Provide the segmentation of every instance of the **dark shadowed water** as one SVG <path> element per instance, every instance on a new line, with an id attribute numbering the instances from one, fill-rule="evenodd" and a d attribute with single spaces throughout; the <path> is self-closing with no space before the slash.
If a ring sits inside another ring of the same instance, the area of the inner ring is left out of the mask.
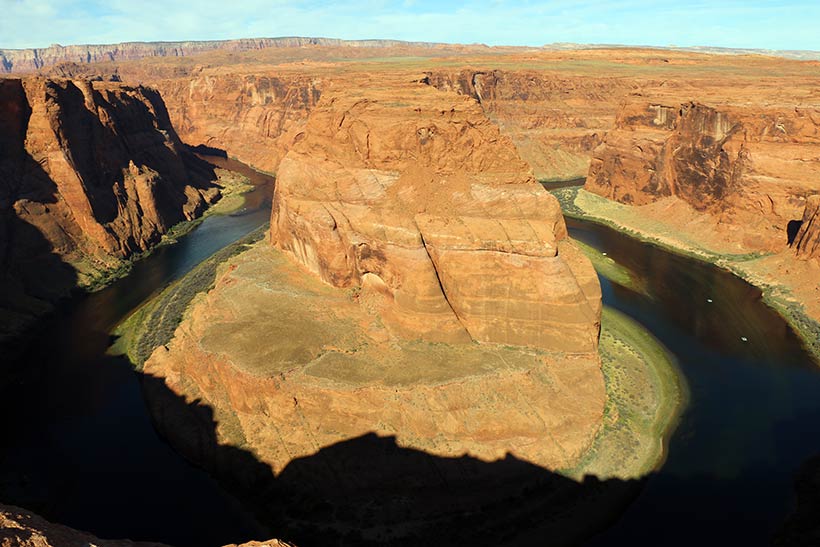
<path id="1" fill-rule="evenodd" d="M 106 356 L 111 329 L 144 301 L 215 252 L 269 221 L 273 179 L 230 160 L 209 157 L 207 161 L 242 172 L 258 187 L 246 195 L 245 208 L 231 215 L 207 217 L 196 229 L 175 244 L 158 248 L 152 255 L 136 263 L 130 275 L 101 291 L 76 299 L 50 321 L 17 366 L 29 369 L 22 381 L 0 404 L 4 424 L 0 442 L 0 501 L 33 510 L 52 520 L 105 537 L 159 540 L 181 546 L 220 545 L 259 536 L 258 527 L 236 500 L 224 492 L 207 474 L 190 465 L 159 438 L 152 425 L 143 400 L 139 378 L 124 359 Z"/>
<path id="2" fill-rule="evenodd" d="M 670 442 L 668 458 L 662 469 L 648 481 L 643 493 L 616 524 L 591 545 L 696 545 L 701 544 L 766 545 L 794 505 L 793 475 L 801 463 L 820 450 L 820 366 L 811 359 L 784 320 L 761 301 L 760 291 L 719 268 L 688 259 L 638 241 L 598 224 L 567 220 L 571 236 L 602 251 L 642 279 L 648 294 L 639 294 L 602 279 L 603 302 L 635 318 L 661 340 L 677 358 L 691 390 L 690 403 Z"/>

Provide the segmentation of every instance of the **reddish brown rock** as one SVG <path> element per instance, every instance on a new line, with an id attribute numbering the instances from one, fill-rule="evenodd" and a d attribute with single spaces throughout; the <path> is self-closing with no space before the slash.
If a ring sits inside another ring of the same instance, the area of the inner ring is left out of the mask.
<path id="1" fill-rule="evenodd" d="M 163 544 L 151 542 L 136 542 L 128 540 L 122 540 L 100 539 L 90 534 L 83 532 L 58 524 L 52 523 L 28 511 L 12 506 L 0 505 L 0 547 L 88 547 L 92 546 L 101 547 L 168 547 Z M 224 547 L 292 547 L 291 544 L 275 539 L 263 542 L 253 541 L 239 545 L 232 544 Z"/>
<path id="2" fill-rule="evenodd" d="M 714 218 L 716 236 L 736 241 L 745 251 L 780 251 L 787 245 L 787 223 L 801 214 L 804 197 L 820 176 L 820 162 L 815 154 L 820 141 L 820 112 L 810 108 L 803 109 L 729 105 L 709 106 L 698 103 L 687 103 L 677 106 L 642 102 L 626 104 L 619 113 L 615 128 L 607 134 L 602 145 L 596 150 L 585 186 L 588 190 L 626 204 L 643 205 L 668 197 L 680 199 L 696 210 Z"/>
<path id="3" fill-rule="evenodd" d="M 272 222 L 272 241 L 327 282 L 338 287 L 361 286 L 364 292 L 382 295 L 383 317 L 397 333 L 453 343 L 471 340 L 584 352 L 595 350 L 599 326 L 600 292 L 587 261 L 560 251 L 567 232 L 557 201 L 538 185 L 508 139 L 502 136 L 474 100 L 419 85 L 396 85 L 382 91 L 370 82 L 366 98 L 348 90 L 325 97 L 309 118 L 304 134 L 280 165 Z M 580 282 L 572 270 L 582 271 Z"/>
<path id="4" fill-rule="evenodd" d="M 618 101 L 633 87 L 629 82 L 606 76 L 590 76 L 582 77 L 564 74 L 550 74 L 532 70 L 480 70 L 468 69 L 457 72 L 439 71 L 426 73 L 424 81 L 440 89 L 454 91 L 471 96 L 479 101 L 489 118 L 500 126 L 503 133 L 511 138 L 521 156 L 531 166 L 538 180 L 569 180 L 586 177 L 592 151 L 601 141 L 603 134 L 613 126 Z"/>
<path id="5" fill-rule="evenodd" d="M 0 295 L 0 307 L 8 318 L 4 325 L 17 325 L 19 318 L 38 314 L 53 300 L 78 285 L 87 284 L 102 272 L 121 264 L 123 259 L 152 247 L 172 225 L 199 215 L 208 203 L 219 197 L 211 168 L 188 152 L 172 128 L 159 93 L 148 88 L 83 81 L 53 80 L 29 78 L 0 80 L 0 112 L 4 121 L 0 129 L 0 273 L 4 280 Z"/>
<path id="6" fill-rule="evenodd" d="M 569 239 L 557 200 L 537 183 L 511 143 L 485 115 L 476 100 L 398 77 L 336 82 L 326 89 L 278 170 L 271 227 L 272 246 L 260 244 L 222 266 L 212 290 L 192 304 L 169 345 L 157 348 L 145 363 L 147 398 L 158 426 L 182 453 L 244 491 L 259 491 L 261 510 L 291 528 L 336 542 L 347 534 L 377 542 L 430 538 L 439 526 L 454 530 L 441 544 L 459 544 L 458 534 L 504 533 L 516 517 L 543 512 L 539 495 L 509 512 L 484 511 L 488 504 L 514 505 L 535 482 L 548 482 L 547 497 L 575 493 L 578 484 L 553 472 L 579 464 L 602 426 L 605 391 L 597 350 L 601 291 L 594 270 Z M 476 526 L 464 526 L 465 514 L 475 515 Z"/>
<path id="7" fill-rule="evenodd" d="M 798 257 L 805 258 L 820 258 L 820 195 L 813 195 L 806 200 L 806 204 L 801 223 L 800 228 L 796 235 L 793 246 Z"/>
<path id="8" fill-rule="evenodd" d="M 282 158 L 292 145 L 295 137 L 303 128 L 308 114 L 319 99 L 323 78 L 306 74 L 271 76 L 246 73 L 212 71 L 196 72 L 188 78 L 160 79 L 152 82 L 161 92 L 169 107 L 170 117 L 176 130 L 185 142 L 226 151 L 240 160 L 264 171 L 275 172 Z"/>

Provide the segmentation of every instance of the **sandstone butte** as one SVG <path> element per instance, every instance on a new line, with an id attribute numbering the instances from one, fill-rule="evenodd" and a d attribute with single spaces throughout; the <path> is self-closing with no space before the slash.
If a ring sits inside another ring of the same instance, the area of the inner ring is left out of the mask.
<path id="1" fill-rule="evenodd" d="M 439 90 L 416 80 L 381 76 L 366 80 L 336 81 L 324 91 L 278 168 L 271 223 L 271 242 L 240 255 L 222 268 L 212 290 L 192 305 L 169 345 L 157 348 L 144 365 L 145 375 L 162 378 L 170 392 L 207 405 L 213 413 L 217 445 L 241 447 L 263 464 L 282 494 L 264 503 L 285 530 L 322 529 L 337 539 L 351 529 L 368 538 L 389 528 L 393 538 L 428 537 L 436 522 L 445 523 L 486 504 L 515 499 L 531 480 L 533 470 L 556 470 L 577 466 L 602 426 L 605 391 L 597 350 L 601 309 L 600 287 L 593 267 L 569 239 L 558 202 L 533 177 L 529 167 L 473 98 Z M 149 388 L 147 397 L 160 427 L 189 458 L 256 491 L 262 479 L 250 480 L 237 454 L 213 448 L 210 418 L 171 418 L 180 409 L 177 399 Z M 409 453 L 452 459 L 459 471 L 442 469 L 445 479 L 411 456 L 395 465 L 381 466 L 366 455 L 387 438 Z M 326 499 L 333 516 L 316 523 L 298 499 Z M 481 462 L 506 462 L 503 485 L 479 471 Z M 340 451 L 341 455 L 321 457 L 323 450 Z"/>
<path id="2" fill-rule="evenodd" d="M 0 244 L 2 248 L 0 303 L 4 330 L 18 330 L 77 285 L 86 285 L 134 254 L 150 249 L 173 224 L 194 218 L 219 196 L 212 168 L 188 152 L 171 125 L 165 105 L 157 92 L 141 86 L 28 77 L 21 79 L 0 79 L 0 208 Z"/>

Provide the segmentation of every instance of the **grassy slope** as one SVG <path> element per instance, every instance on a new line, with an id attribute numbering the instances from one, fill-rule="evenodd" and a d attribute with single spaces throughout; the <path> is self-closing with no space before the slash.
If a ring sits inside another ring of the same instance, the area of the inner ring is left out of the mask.
<path id="1" fill-rule="evenodd" d="M 120 337 L 110 351 L 116 354 L 126 354 L 139 371 L 155 348 L 170 342 L 188 307 L 196 296 L 211 289 L 214 283 L 218 266 L 229 258 L 242 252 L 264 237 L 269 226 L 265 225 L 252 232 L 238 241 L 223 248 L 206 259 L 185 276 L 170 285 L 159 294 L 146 302 L 115 329 L 114 334 Z"/>

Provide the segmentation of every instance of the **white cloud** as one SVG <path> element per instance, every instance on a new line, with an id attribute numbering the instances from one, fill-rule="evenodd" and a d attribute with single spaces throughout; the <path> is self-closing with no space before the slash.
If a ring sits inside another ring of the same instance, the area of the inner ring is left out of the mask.
<path id="1" fill-rule="evenodd" d="M 640 44 L 715 45 L 741 47 L 816 48 L 815 30 L 820 22 L 820 5 L 814 2 L 794 0 L 787 13 L 782 2 L 729 0 L 724 2 L 684 1 L 593 0 L 540 2 L 523 0 L 508 0 L 452 2 L 427 0 L 336 2 L 317 0 L 200 0 L 196 2 L 169 0 L 0 0 L 0 47 L 39 47 L 54 43 L 112 43 L 126 41 L 193 40 L 292 35 L 349 38 L 375 38 L 522 45 L 537 45 L 557 41 Z"/>

